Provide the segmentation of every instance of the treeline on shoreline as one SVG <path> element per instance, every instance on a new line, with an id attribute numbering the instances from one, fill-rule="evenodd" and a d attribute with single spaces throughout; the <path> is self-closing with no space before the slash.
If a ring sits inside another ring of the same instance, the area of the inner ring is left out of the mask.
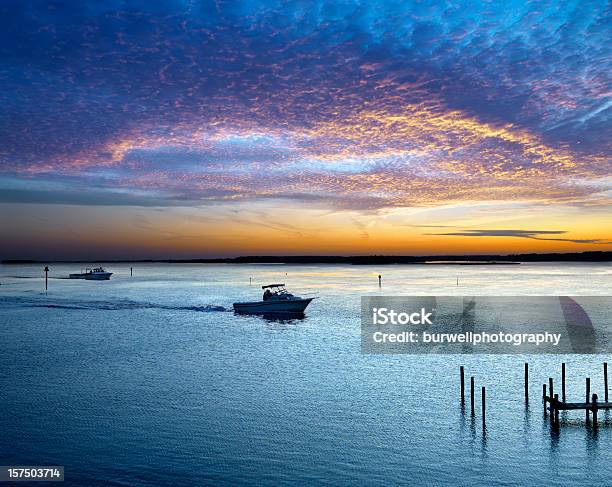
<path id="1" fill-rule="evenodd" d="M 101 259 L 79 260 L 60 260 L 46 261 L 38 259 L 10 259 L 2 260 L 2 264 L 65 263 L 88 262 L 123 263 L 193 263 L 260 264 L 278 263 L 287 264 L 337 264 L 370 265 L 415 264 L 452 264 L 463 265 L 512 264 L 532 262 L 601 262 L 612 261 L 612 252 L 606 251 L 589 251 L 576 253 L 563 253 L 488 255 L 447 255 L 413 256 L 372 255 L 360 256 L 320 256 L 316 255 L 296 256 L 244 256 L 229 258 L 169 259 Z"/>

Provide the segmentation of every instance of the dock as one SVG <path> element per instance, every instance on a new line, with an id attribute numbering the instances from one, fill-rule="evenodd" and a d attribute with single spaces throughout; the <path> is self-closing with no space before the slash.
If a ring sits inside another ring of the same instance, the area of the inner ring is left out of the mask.
<path id="1" fill-rule="evenodd" d="M 558 400 L 558 394 L 553 397 L 543 395 L 544 413 L 546 416 L 546 404 L 549 404 L 549 408 L 551 415 L 551 419 L 555 424 L 559 425 L 559 411 L 566 410 L 584 410 L 586 413 L 586 420 L 589 421 L 589 412 L 592 413 L 594 426 L 597 427 L 597 414 L 599 410 L 608 410 L 612 409 L 612 402 L 598 402 L 597 394 L 593 394 L 590 402 L 566 402 Z"/>
<path id="2" fill-rule="evenodd" d="M 602 403 L 598 401 L 598 395 L 594 393 L 591 396 L 591 379 L 587 377 L 585 383 L 586 389 L 584 402 L 566 402 L 565 397 L 565 365 L 563 362 L 562 367 L 562 400 L 559 400 L 558 394 L 554 394 L 554 388 L 553 379 L 549 377 L 548 392 L 546 383 L 542 385 L 542 398 L 545 417 L 548 409 L 551 414 L 551 419 L 555 424 L 559 425 L 559 411 L 568 410 L 585 410 L 587 424 L 590 421 L 589 412 L 592 413 L 594 425 L 597 428 L 597 414 L 599 410 L 608 410 L 612 409 L 612 402 L 608 402 L 608 370 L 607 363 L 603 364 L 604 375 L 605 399 Z"/>
<path id="3" fill-rule="evenodd" d="M 585 382 L 586 390 L 583 402 L 566 402 L 566 363 L 561 363 L 561 386 L 562 396 L 554 392 L 553 378 L 549 376 L 549 384 L 542 384 L 542 400 L 545 419 L 550 411 L 551 423 L 555 428 L 559 426 L 559 411 L 581 410 L 585 411 L 587 426 L 591 421 L 590 415 L 592 413 L 593 427 L 597 429 L 597 416 L 599 410 L 612 410 L 612 404 L 609 400 L 608 379 L 608 364 L 604 361 L 603 369 L 604 401 L 600 401 L 596 393 L 591 394 L 591 380 L 588 376 Z M 524 363 L 524 397 L 525 407 L 529 408 L 529 363 Z M 465 407 L 465 367 L 460 365 L 460 387 L 461 409 Z M 475 414 L 474 396 L 475 388 L 473 375 L 470 379 L 470 406 L 471 416 Z M 482 401 L 482 411 L 483 433 L 485 422 L 485 387 L 482 387 L 481 397 Z"/>
<path id="4" fill-rule="evenodd" d="M 603 410 L 612 409 L 612 402 L 597 402 L 593 401 L 592 403 L 584 402 L 585 403 L 577 402 L 563 402 L 546 396 L 545 400 L 551 404 L 550 409 L 557 410 L 593 410 L 591 409 Z"/>

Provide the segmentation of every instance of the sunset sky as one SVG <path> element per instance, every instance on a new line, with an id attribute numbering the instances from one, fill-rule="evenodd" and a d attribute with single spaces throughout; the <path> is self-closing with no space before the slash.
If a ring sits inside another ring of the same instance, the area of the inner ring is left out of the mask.
<path id="1" fill-rule="evenodd" d="M 264 254 L 402 254 L 407 255 L 612 250 L 612 81 L 612 12 L 607 1 L 463 2 L 406 1 L 216 2 L 179 1 L 141 2 L 79 0 L 55 2 L 3 1 L 0 5 L 0 258 L 183 258 Z"/>

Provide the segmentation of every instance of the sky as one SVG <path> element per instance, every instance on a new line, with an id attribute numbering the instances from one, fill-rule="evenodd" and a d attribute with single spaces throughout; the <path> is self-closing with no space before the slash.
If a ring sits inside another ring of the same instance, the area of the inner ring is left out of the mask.
<path id="1" fill-rule="evenodd" d="M 612 250 L 612 166 L 610 157 L 612 106 L 611 6 L 607 1 L 288 1 L 87 1 L 4 1 L 0 8 L 0 258 L 188 258 L 243 255 L 368 254 L 415 255 Z"/>

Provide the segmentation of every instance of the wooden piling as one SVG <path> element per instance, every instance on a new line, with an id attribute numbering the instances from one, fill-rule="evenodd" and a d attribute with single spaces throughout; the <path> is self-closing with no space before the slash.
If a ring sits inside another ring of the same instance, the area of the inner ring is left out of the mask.
<path id="1" fill-rule="evenodd" d="M 461 403 L 462 407 L 464 405 L 465 397 L 465 392 L 464 371 L 464 366 L 460 366 L 460 385 Z"/>
<path id="2" fill-rule="evenodd" d="M 605 402 L 608 402 L 608 371 L 607 362 L 604 362 L 603 366 L 604 372 L 604 387 L 605 391 L 604 392 L 604 396 Z"/>
<path id="3" fill-rule="evenodd" d="M 566 364 L 562 362 L 562 399 L 564 403 L 566 400 Z"/>
<path id="4" fill-rule="evenodd" d="M 484 385 L 482 388 L 481 399 L 482 397 L 482 420 L 483 426 L 485 425 L 486 411 L 486 393 Z"/>
<path id="5" fill-rule="evenodd" d="M 529 399 L 528 396 L 528 390 L 529 376 L 528 363 L 524 363 L 524 385 L 525 403 L 527 404 Z"/>
<path id="6" fill-rule="evenodd" d="M 133 276 L 133 267 L 130 267 L 130 276 Z"/>
<path id="7" fill-rule="evenodd" d="M 474 415 L 475 409 L 475 390 L 474 377 L 470 377 L 470 396 L 471 410 L 471 414 Z"/>
<path id="8" fill-rule="evenodd" d="M 378 275 L 378 278 L 379 288 L 381 287 L 382 277 L 381 275 Z"/>
<path id="9" fill-rule="evenodd" d="M 554 394 L 554 408 L 552 412 L 551 410 L 551 416 L 554 416 L 554 421 L 557 425 L 559 422 L 559 415 L 558 402 L 559 404 L 558 394 Z"/>
<path id="10" fill-rule="evenodd" d="M 586 378 L 586 403 L 588 404 L 590 400 L 590 378 Z M 589 409 L 587 408 L 585 409 L 586 413 L 586 420 L 589 421 Z"/>
<path id="11" fill-rule="evenodd" d="M 45 275 L 45 289 L 47 292 L 48 288 L 48 277 L 49 267 L 47 266 L 46 265 L 44 269 Z"/>
<path id="12" fill-rule="evenodd" d="M 543 391 L 542 396 L 544 411 L 544 415 L 546 418 L 547 413 L 546 398 L 546 384 L 543 384 Z"/>
<path id="13" fill-rule="evenodd" d="M 593 419 L 593 423 L 596 428 L 597 425 L 597 415 L 598 407 L 597 402 L 598 398 L 597 394 L 594 393 L 592 396 L 592 407 Z"/>
<path id="14" fill-rule="evenodd" d="M 553 378 L 549 378 L 549 397 L 552 398 L 554 397 Z"/>

